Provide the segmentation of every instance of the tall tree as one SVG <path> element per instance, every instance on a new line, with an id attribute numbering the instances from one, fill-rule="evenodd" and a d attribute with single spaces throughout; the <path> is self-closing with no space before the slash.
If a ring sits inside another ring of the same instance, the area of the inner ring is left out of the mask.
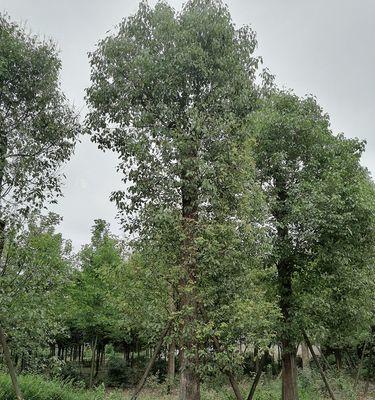
<path id="1" fill-rule="evenodd" d="M 137 13 L 121 23 L 118 32 L 100 42 L 97 49 L 90 57 L 92 72 L 92 85 L 87 91 L 87 98 L 90 108 L 87 124 L 93 139 L 102 149 L 110 149 L 118 152 L 121 162 L 119 166 L 128 189 L 115 192 L 112 197 L 123 213 L 125 226 L 143 238 L 162 228 L 165 219 L 172 220 L 179 229 L 177 250 L 179 254 L 179 302 L 182 318 L 180 347 L 182 354 L 180 389 L 180 399 L 200 399 L 198 369 L 199 360 L 198 343 L 195 336 L 198 317 L 198 299 L 196 293 L 198 250 L 196 240 L 202 218 L 220 214 L 229 218 L 240 197 L 236 176 L 241 168 L 237 150 L 248 135 L 243 125 L 254 106 L 256 94 L 253 81 L 259 60 L 252 55 L 256 46 L 254 34 L 248 27 L 236 29 L 225 6 L 221 2 L 212 0 L 190 0 L 178 14 L 167 4 L 160 2 L 152 9 L 142 1 Z"/>
<path id="2" fill-rule="evenodd" d="M 60 89 L 58 79 L 60 64 L 55 45 L 48 41 L 41 41 L 36 37 L 28 34 L 5 16 L 0 14 L 0 239 L 0 254 L 3 255 L 8 229 L 18 217 L 27 215 L 32 208 L 40 208 L 45 200 L 53 200 L 53 196 L 60 193 L 59 185 L 60 177 L 58 170 L 62 162 L 66 161 L 72 153 L 79 129 L 74 112 L 66 105 L 66 100 Z M 4 346 L 6 342 L 5 334 L 1 328 L 0 334 Z M 7 266 L 2 261 L 0 268 L 2 276 Z M 2 323 L 0 314 L 0 328 Z"/>
<path id="3" fill-rule="evenodd" d="M 373 254 L 373 207 L 369 199 L 369 185 L 364 191 L 364 182 L 368 179 L 359 162 L 365 144 L 357 140 L 345 139 L 342 135 L 336 136 L 330 130 L 328 117 L 312 97 L 301 99 L 291 93 L 275 91 L 266 100 L 260 111 L 254 116 L 257 144 L 254 152 L 261 182 L 268 199 L 270 211 L 269 224 L 272 230 L 274 243 L 271 262 L 277 266 L 279 295 L 282 318 L 279 335 L 282 346 L 283 384 L 283 400 L 298 400 L 296 372 L 296 346 L 301 336 L 301 329 L 309 325 L 309 313 L 303 313 L 304 292 L 312 288 L 316 300 L 320 289 L 324 288 L 322 275 L 334 273 L 339 282 L 341 273 L 362 279 L 360 271 L 367 268 Z"/>

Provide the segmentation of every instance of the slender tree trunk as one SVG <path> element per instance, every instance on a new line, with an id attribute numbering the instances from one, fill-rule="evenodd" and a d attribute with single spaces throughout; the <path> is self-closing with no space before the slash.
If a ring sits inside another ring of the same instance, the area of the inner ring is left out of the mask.
<path id="1" fill-rule="evenodd" d="M 367 340 L 362 350 L 361 357 L 358 367 L 355 382 L 354 387 L 356 387 L 358 383 L 360 376 L 364 359 L 365 352 L 368 344 Z"/>
<path id="2" fill-rule="evenodd" d="M 17 399 L 18 400 L 23 400 L 22 392 L 21 391 L 18 382 L 15 369 L 12 361 L 10 353 L 5 334 L 2 327 L 0 325 L 0 340 L 3 350 L 5 360 L 11 379 L 12 383 Z M 2 195 L 3 189 L 3 181 L 6 164 L 6 156 L 7 152 L 8 144 L 6 133 L 2 131 L 0 133 L 0 196 Z M 6 221 L 1 218 L 0 221 L 0 271 L 1 275 L 5 275 L 6 271 L 6 264 L 4 261 L 4 252 L 6 236 L 5 230 L 6 226 Z M 2 210 L 0 208 L 1 214 L 2 218 Z"/>
<path id="3" fill-rule="evenodd" d="M 259 363 L 258 364 L 257 372 L 255 377 L 251 388 L 249 394 L 247 398 L 247 400 L 253 400 L 255 392 L 261 377 L 263 368 L 265 364 L 268 355 L 268 351 L 265 351 L 261 358 Z"/>
<path id="4" fill-rule="evenodd" d="M 23 398 L 21 390 L 19 386 L 17 378 L 16 373 L 11 357 L 10 353 L 5 334 L 1 326 L 0 329 L 0 340 L 3 350 L 5 360 L 12 382 L 12 383 L 17 400 L 23 400 Z"/>
<path id="5" fill-rule="evenodd" d="M 369 369 L 368 367 L 366 382 L 364 391 L 364 395 L 366 398 L 369 389 L 370 381 L 370 373 L 372 365 L 373 353 L 373 348 L 372 345 L 370 349 L 369 360 Z"/>
<path id="6" fill-rule="evenodd" d="M 342 369 L 342 354 L 341 349 L 337 348 L 335 348 L 334 351 L 335 359 L 336 363 L 336 367 L 338 371 L 341 371 Z"/>
<path id="7" fill-rule="evenodd" d="M 321 365 L 317 356 L 316 355 L 312 345 L 305 331 L 303 331 L 303 333 L 304 339 L 318 368 L 323 381 L 330 396 L 332 400 L 336 400 L 336 399 L 332 390 L 329 384 L 323 369 Z"/>
<path id="8" fill-rule="evenodd" d="M 94 377 L 96 378 L 98 376 L 100 363 L 101 351 L 101 345 L 99 345 L 98 347 L 97 345 L 96 356 L 95 369 L 95 373 Z"/>
<path id="9" fill-rule="evenodd" d="M 103 365 L 104 365 L 106 361 L 105 356 L 105 354 L 106 344 L 104 344 L 102 349 L 101 356 L 100 364 Z"/>
<path id="10" fill-rule="evenodd" d="M 235 379 L 234 375 L 228 370 L 226 370 L 225 373 L 228 377 L 228 378 L 237 400 L 243 400 L 242 395 L 236 380 Z M 216 335 L 213 335 L 213 339 L 214 345 L 217 351 L 222 352 L 225 350 L 220 344 L 218 339 Z"/>
<path id="11" fill-rule="evenodd" d="M 348 364 L 351 370 L 352 368 L 353 372 L 356 368 L 355 364 L 348 348 L 347 350 L 346 348 L 345 353 L 347 358 Z"/>
<path id="12" fill-rule="evenodd" d="M 164 339 L 167 335 L 171 327 L 172 323 L 172 321 L 170 321 L 165 329 L 162 334 L 156 346 L 153 354 L 150 360 L 149 361 L 145 371 L 135 390 L 131 400 L 137 400 L 138 397 L 145 383 L 153 365 L 155 362 L 161 349 Z"/>
<path id="13" fill-rule="evenodd" d="M 97 344 L 97 337 L 96 335 L 92 342 L 91 348 L 92 350 L 92 354 L 90 371 L 89 384 L 89 388 L 92 388 L 93 384 L 94 375 L 95 367 L 95 359 Z"/>

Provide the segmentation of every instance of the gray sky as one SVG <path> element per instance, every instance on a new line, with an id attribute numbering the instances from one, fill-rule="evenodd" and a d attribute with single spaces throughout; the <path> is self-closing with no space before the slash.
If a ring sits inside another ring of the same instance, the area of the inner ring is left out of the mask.
<path id="1" fill-rule="evenodd" d="M 373 0 L 230 0 L 228 4 L 234 20 L 238 25 L 250 24 L 258 35 L 259 46 L 258 53 L 262 55 L 265 63 L 276 76 L 280 85 L 292 88 L 300 95 L 311 93 L 317 96 L 320 103 L 330 115 L 333 129 L 337 132 L 344 132 L 346 136 L 367 139 L 368 147 L 362 162 L 375 174 L 375 139 L 373 118 L 375 113 L 375 4 Z M 16 22 L 25 22 L 32 32 L 52 38 L 59 44 L 63 66 L 62 73 L 62 88 L 70 100 L 84 113 L 84 90 L 89 84 L 89 69 L 87 52 L 93 50 L 96 43 L 124 17 L 136 11 L 138 0 L 0 0 L 0 11 L 6 11 Z M 78 146 L 74 157 L 64 169 L 67 177 L 64 189 L 64 197 L 54 209 L 65 218 L 61 228 L 65 237 L 72 239 L 76 249 L 89 240 L 91 226 L 95 218 L 104 218 L 110 222 L 114 232 L 120 233 L 120 229 L 115 220 L 116 208 L 109 201 L 110 192 L 122 186 L 120 178 L 115 172 L 116 158 L 113 154 L 101 152 L 85 138 Z M 169 0 L 176 8 L 180 8 L 182 1 Z"/>

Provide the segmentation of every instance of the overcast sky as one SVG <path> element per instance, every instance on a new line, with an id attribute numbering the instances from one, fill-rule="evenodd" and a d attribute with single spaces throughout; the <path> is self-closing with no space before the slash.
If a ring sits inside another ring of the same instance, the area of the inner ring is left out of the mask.
<path id="1" fill-rule="evenodd" d="M 363 163 L 375 174 L 375 138 L 374 129 L 375 101 L 375 0 L 229 0 L 228 4 L 234 20 L 238 25 L 250 24 L 257 33 L 259 43 L 258 54 L 262 56 L 266 65 L 276 77 L 280 85 L 294 89 L 297 94 L 302 95 L 309 93 L 316 95 L 320 103 L 330 115 L 333 129 L 337 132 L 344 132 L 346 136 L 366 139 L 368 144 Z M 123 18 L 135 12 L 138 4 L 138 0 L 0 0 L 0 10 L 7 12 L 14 21 L 25 23 L 32 32 L 54 39 L 61 49 L 62 69 L 62 88 L 68 97 L 84 115 L 84 90 L 89 84 L 89 69 L 87 52 L 93 50 L 97 42 Z M 64 169 L 67 177 L 64 187 L 64 197 L 54 209 L 64 217 L 61 229 L 65 237 L 71 239 L 76 249 L 90 240 L 90 228 L 95 218 L 103 218 L 110 222 L 114 232 L 120 233 L 120 229 L 115 220 L 116 210 L 114 204 L 109 203 L 109 196 L 112 191 L 121 187 L 120 177 L 115 172 L 116 156 L 109 153 L 104 154 L 84 138 L 71 161 Z M 181 8 L 182 1 L 170 0 L 171 5 Z"/>

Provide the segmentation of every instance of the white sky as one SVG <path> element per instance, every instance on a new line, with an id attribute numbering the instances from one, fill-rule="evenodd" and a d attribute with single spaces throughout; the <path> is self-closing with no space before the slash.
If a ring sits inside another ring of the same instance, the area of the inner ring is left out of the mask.
<path id="1" fill-rule="evenodd" d="M 367 139 L 368 147 L 362 162 L 375 174 L 375 139 L 373 118 L 375 113 L 375 0 L 228 0 L 228 4 L 234 20 L 238 25 L 250 24 L 258 35 L 259 46 L 258 53 L 262 55 L 265 63 L 276 76 L 280 85 L 292 88 L 300 95 L 311 93 L 317 96 L 320 103 L 330 115 L 334 131 L 344 132 L 346 136 Z M 93 50 L 97 42 L 123 18 L 136 11 L 139 1 L 132 0 L 0 0 L 0 11 L 6 11 L 13 20 L 24 23 L 34 33 L 53 38 L 60 46 L 62 62 L 62 88 L 68 97 L 84 115 L 84 90 L 89 84 L 89 68 L 87 52 Z M 120 233 L 120 229 L 115 220 L 116 208 L 109 201 L 110 192 L 123 186 L 115 170 L 116 155 L 100 151 L 85 137 L 69 164 L 64 168 L 67 178 L 64 188 L 64 197 L 54 209 L 64 217 L 61 229 L 65 238 L 71 239 L 76 249 L 89 240 L 91 226 L 95 218 L 103 218 L 110 222 L 114 232 Z M 171 4 L 180 9 L 182 1 L 170 0 Z"/>

